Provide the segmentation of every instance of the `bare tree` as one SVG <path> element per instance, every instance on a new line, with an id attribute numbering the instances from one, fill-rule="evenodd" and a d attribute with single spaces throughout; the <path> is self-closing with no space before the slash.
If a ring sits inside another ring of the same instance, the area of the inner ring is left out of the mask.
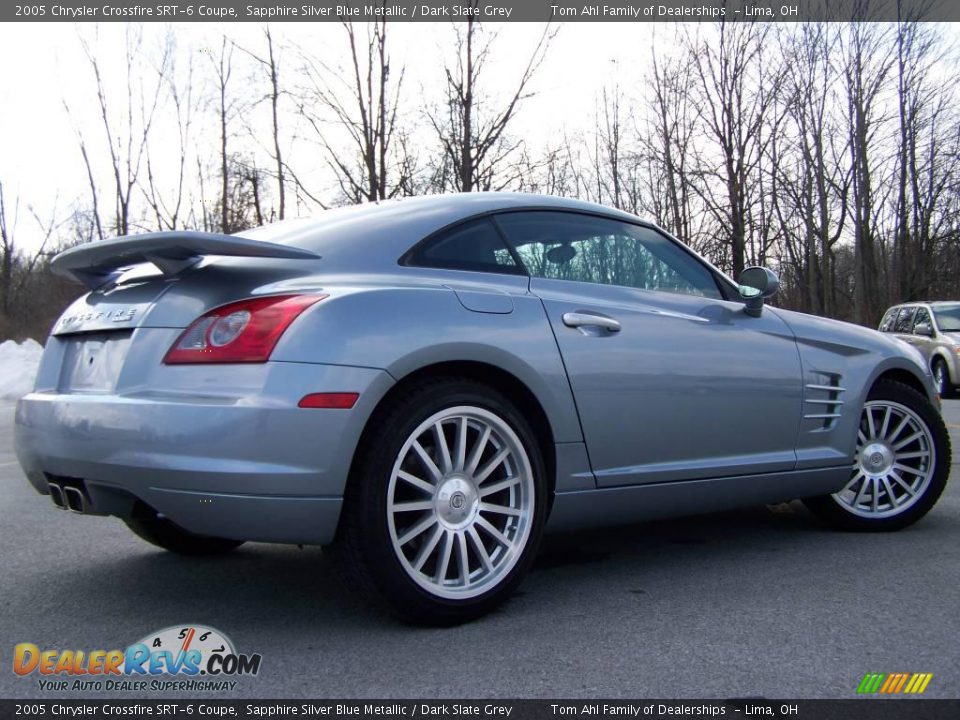
<path id="1" fill-rule="evenodd" d="M 231 157 L 228 151 L 228 142 L 230 135 L 229 126 L 235 113 L 235 104 L 228 91 L 233 69 L 232 63 L 234 47 L 224 34 L 221 40 L 221 47 L 216 57 L 212 59 L 214 69 L 216 88 L 217 115 L 219 130 L 220 191 L 219 208 L 219 231 L 226 233 L 234 231 L 231 221 L 231 208 L 230 169 Z"/>
<path id="2" fill-rule="evenodd" d="M 170 59 L 170 44 L 164 45 L 155 68 L 148 74 L 144 66 L 145 58 L 142 29 L 132 24 L 127 26 L 124 47 L 126 68 L 123 98 L 114 108 L 108 89 L 109 84 L 104 77 L 102 60 L 87 40 L 80 35 L 80 43 L 94 80 L 100 123 L 111 167 L 114 196 L 114 214 L 110 229 L 116 234 L 125 235 L 131 232 L 133 199 L 145 163 L 149 138 L 160 101 L 163 81 Z M 98 195 L 88 144 L 78 128 L 80 148 L 86 167 L 92 195 Z M 94 199 L 94 210 L 97 214 L 101 237 L 103 224 L 99 219 L 99 203 Z"/>
<path id="3" fill-rule="evenodd" d="M 271 119 L 272 158 L 274 162 L 278 204 L 277 213 L 277 219 L 282 220 L 286 218 L 286 170 L 281 145 L 280 101 L 283 94 L 280 81 L 280 55 L 279 50 L 275 45 L 273 35 L 268 23 L 263 30 L 264 38 L 266 42 L 266 54 L 262 56 L 239 46 L 241 50 L 249 56 L 262 67 L 267 76 L 268 82 L 268 90 L 265 98 L 270 103 Z"/>
<path id="4" fill-rule="evenodd" d="M 336 177 L 342 195 L 348 202 L 376 201 L 403 194 L 410 188 L 414 170 L 406 141 L 399 123 L 399 110 L 405 72 L 403 67 L 391 69 L 387 23 L 379 20 L 365 25 L 365 35 L 358 35 L 356 23 L 342 22 L 348 45 L 347 67 L 341 71 L 309 53 L 303 52 L 305 70 L 309 83 L 300 106 L 300 113 L 309 122 L 326 153 L 329 165 Z M 330 130 L 331 123 L 334 131 L 344 131 L 351 151 L 347 153 L 334 144 L 335 133 Z"/>
<path id="5" fill-rule="evenodd" d="M 845 116 L 835 111 L 840 97 L 837 88 L 839 74 L 833 60 L 839 39 L 836 27 L 827 23 L 810 23 L 784 38 L 781 46 L 787 60 L 788 74 L 782 92 L 788 120 L 783 139 L 775 138 L 774 146 L 783 145 L 779 163 L 775 167 L 781 197 L 775 206 L 784 234 L 783 252 L 792 269 L 794 283 L 805 292 L 794 300 L 798 306 L 811 312 L 832 315 L 838 311 L 835 281 L 835 248 L 844 233 L 850 184 L 847 156 L 849 139 L 844 129 Z"/>
<path id="6" fill-rule="evenodd" d="M 148 135 L 145 142 L 146 172 L 146 181 L 143 185 L 144 194 L 159 230 L 175 230 L 181 225 L 189 190 L 187 186 L 190 171 L 189 162 L 193 138 L 192 134 L 195 115 L 199 108 L 195 88 L 194 65 L 192 59 L 188 60 L 184 77 L 179 77 L 176 62 L 175 41 L 168 31 L 166 42 L 170 59 L 166 65 L 156 69 L 163 86 L 163 99 L 171 106 L 177 141 L 176 172 L 169 189 L 159 175 L 159 168 L 155 167 L 153 143 Z M 161 160 L 169 162 L 172 143 L 165 141 Z"/>
<path id="7" fill-rule="evenodd" d="M 857 21 L 852 23 L 845 34 L 844 61 L 844 73 L 846 84 L 850 162 L 852 167 L 852 202 L 850 207 L 855 255 L 855 271 L 854 320 L 861 324 L 872 325 L 878 322 L 884 299 L 881 295 L 880 271 L 882 266 L 875 209 L 879 204 L 874 174 L 876 165 L 874 153 L 878 151 L 876 131 L 879 120 L 879 101 L 893 61 L 888 30 L 871 23 Z"/>
<path id="8" fill-rule="evenodd" d="M 2 181 L 0 181 L 0 251 L 2 255 L 0 259 L 0 308 L 5 316 L 9 314 L 10 302 L 12 291 L 13 267 L 16 250 L 14 239 L 15 220 L 12 226 L 8 220 L 5 196 Z M 16 216 L 16 208 L 13 215 Z"/>
<path id="9" fill-rule="evenodd" d="M 782 69 L 770 52 L 765 52 L 770 32 L 768 25 L 746 22 L 722 22 L 716 27 L 717 39 L 709 41 L 687 35 L 685 43 L 694 69 L 693 90 L 704 132 L 711 144 L 709 151 L 702 154 L 696 172 L 703 182 L 701 191 L 708 210 L 715 217 L 727 240 L 728 256 L 724 262 L 735 276 L 742 272 L 749 254 L 752 261 L 759 262 L 766 253 L 769 218 L 759 220 L 752 235 L 749 230 L 754 209 L 762 211 L 762 205 L 752 207 L 760 201 L 758 184 L 762 175 L 761 168 L 780 110 L 775 102 L 782 79 Z M 756 80 L 758 67 L 764 75 Z"/>
<path id="10" fill-rule="evenodd" d="M 926 298 L 935 284 L 939 269 L 936 260 L 939 242 L 946 229 L 944 215 L 937 209 L 945 205 L 945 196 L 956 185 L 958 169 L 957 134 L 960 127 L 955 109 L 957 84 L 952 74 L 935 79 L 936 69 L 945 59 L 940 52 L 936 29 L 919 21 L 920 15 L 903 15 L 896 29 L 896 54 L 898 142 L 896 184 L 896 252 L 894 261 L 898 297 L 904 300 L 916 300 Z"/>
<path id="11" fill-rule="evenodd" d="M 454 24 L 456 58 L 444 67 L 445 95 L 442 107 L 428 111 L 427 116 L 440 143 L 441 157 L 437 163 L 439 171 L 435 173 L 439 189 L 453 189 L 464 192 L 495 189 L 499 173 L 522 141 L 509 139 L 507 131 L 523 101 L 532 95 L 529 85 L 544 58 L 554 31 L 547 25 L 529 58 L 512 93 L 504 102 L 497 104 L 483 89 L 484 73 L 496 35 L 483 37 L 479 25 L 472 16 L 464 23 Z M 516 179 L 508 178 L 501 187 Z"/>
<path id="12" fill-rule="evenodd" d="M 701 194 L 695 190 L 695 145 L 701 135 L 692 87 L 695 80 L 694 66 L 684 57 L 662 60 L 654 50 L 646 80 L 648 100 L 638 133 L 647 186 L 643 209 L 664 227 L 699 251 L 720 258 L 724 250 L 718 246 L 718 234 L 711 224 L 711 215 L 702 207 Z"/>
<path id="13" fill-rule="evenodd" d="M 83 162 L 87 180 L 87 187 L 90 194 L 92 225 L 96 230 L 96 238 L 101 240 L 105 237 L 99 202 L 99 192 L 85 137 L 73 117 L 68 103 L 63 99 L 64 109 L 71 121 Z"/>
<path id="14" fill-rule="evenodd" d="M 58 219 L 57 204 L 54 200 L 48 219 L 42 218 L 32 206 L 27 208 L 36 225 L 33 235 L 35 242 L 28 252 L 19 246 L 16 239 L 20 208 L 19 196 L 14 202 L 12 216 L 8 209 L 4 186 L 0 180 L 0 336 L 19 337 L 31 336 L 42 339 L 53 320 L 62 310 L 66 302 L 77 294 L 68 292 L 65 296 L 52 287 L 57 283 L 46 270 L 50 247 L 56 245 L 63 222 Z M 36 302 L 37 298 L 42 298 L 44 302 Z"/>

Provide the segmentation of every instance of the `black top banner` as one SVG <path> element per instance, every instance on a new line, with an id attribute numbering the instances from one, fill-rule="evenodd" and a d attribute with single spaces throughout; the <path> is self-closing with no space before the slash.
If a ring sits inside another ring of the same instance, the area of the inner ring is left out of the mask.
<path id="1" fill-rule="evenodd" d="M 469 20 L 505 22 L 523 21 L 604 22 L 708 22 L 731 21 L 776 22 L 842 21 L 893 22 L 900 20 L 960 21 L 960 2 L 949 0 L 651 0 L 587 2 L 568 0 L 492 0 L 488 1 L 386 0 L 379 2 L 358 2 L 354 0 L 208 0 L 177 2 L 114 0 L 28 0 L 22 3 L 3 3 L 0 7 L 0 21 L 173 22 L 244 22 L 287 21 L 300 22 L 359 21 L 443 22 Z"/>

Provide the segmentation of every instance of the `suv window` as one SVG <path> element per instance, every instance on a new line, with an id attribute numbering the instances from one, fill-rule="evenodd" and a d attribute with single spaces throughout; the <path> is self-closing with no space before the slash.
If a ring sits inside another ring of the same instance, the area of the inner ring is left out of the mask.
<path id="1" fill-rule="evenodd" d="M 924 323 L 932 327 L 931 319 L 929 313 L 926 308 L 917 308 L 913 324 L 914 332 L 917 326 Z"/>
<path id="2" fill-rule="evenodd" d="M 523 269 L 516 260 L 496 228 L 488 218 L 482 218 L 477 220 L 466 222 L 430 239 L 426 242 L 416 247 L 402 260 L 403 264 L 423 267 L 517 274 L 524 274 Z"/>
<path id="3" fill-rule="evenodd" d="M 908 334 L 912 333 L 913 319 L 916 312 L 916 307 L 906 307 L 901 309 L 900 313 L 895 324 L 894 332 L 899 333 L 904 333 Z"/>
<path id="4" fill-rule="evenodd" d="M 890 308 L 884 316 L 878 328 L 880 332 L 892 332 L 894 327 L 897 316 L 900 310 L 899 306 L 898 307 Z"/>
<path id="5" fill-rule="evenodd" d="M 496 219 L 531 276 L 542 278 L 594 283 L 718 298 L 722 297 L 712 273 L 697 259 L 656 230 L 613 219 L 565 212 L 545 211 L 502 213 Z"/>

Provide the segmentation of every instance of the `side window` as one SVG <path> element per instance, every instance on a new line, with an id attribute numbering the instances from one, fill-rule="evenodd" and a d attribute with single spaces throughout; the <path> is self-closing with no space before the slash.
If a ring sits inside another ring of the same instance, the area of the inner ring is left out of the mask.
<path id="1" fill-rule="evenodd" d="M 424 267 L 516 274 L 523 274 L 523 269 L 516 261 L 499 233 L 487 217 L 461 224 L 417 247 L 403 260 L 403 264 Z"/>
<path id="2" fill-rule="evenodd" d="M 918 308 L 915 315 L 913 325 L 914 330 L 919 324 L 927 324 L 928 326 L 932 326 L 930 315 L 926 308 Z"/>
<path id="3" fill-rule="evenodd" d="M 519 255 L 530 275 L 540 278 L 575 281 L 701 296 L 722 299 L 717 283 L 708 268 L 665 236 L 651 229 L 612 219 L 554 211 L 533 211 L 499 214 L 496 219 Z"/>
<path id="4" fill-rule="evenodd" d="M 899 333 L 904 333 L 908 334 L 912 332 L 913 320 L 916 311 L 916 307 L 908 307 L 906 308 L 902 308 L 894 327 L 894 332 Z"/>
<path id="5" fill-rule="evenodd" d="M 889 309 L 883 318 L 878 329 L 882 332 L 892 332 L 894 328 L 896 319 L 900 309 L 901 308 L 896 307 Z"/>

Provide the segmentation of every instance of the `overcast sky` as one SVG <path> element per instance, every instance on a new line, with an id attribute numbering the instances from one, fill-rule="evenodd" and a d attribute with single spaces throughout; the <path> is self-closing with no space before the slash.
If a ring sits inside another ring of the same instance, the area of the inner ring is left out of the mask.
<path id="1" fill-rule="evenodd" d="M 122 68 L 124 24 L 17 23 L 0 26 L 0 149 L 0 175 L 10 204 L 19 195 L 21 206 L 21 243 L 29 245 L 35 230 L 24 209 L 31 204 L 45 217 L 56 205 L 63 212 L 78 199 L 87 202 L 86 180 L 76 138 L 62 104 L 66 98 L 83 130 L 93 138 L 99 130 L 91 74 L 79 44 L 78 31 L 93 39 L 115 72 Z M 589 131 L 600 88 L 618 81 L 630 101 L 642 102 L 643 85 L 638 82 L 655 46 L 660 54 L 671 52 L 677 26 L 623 22 L 619 23 L 562 23 L 532 87 L 537 95 L 527 101 L 512 131 L 545 147 L 564 135 Z M 391 26 L 392 66 L 407 65 L 406 98 L 415 107 L 421 93 L 428 97 L 439 92 L 443 82 L 442 63 L 454 35 L 448 23 L 398 23 Z M 485 27 L 498 33 L 489 80 L 512 87 L 544 29 L 542 24 L 524 23 L 490 24 Z M 243 46 L 261 48 L 262 27 L 253 23 L 191 23 L 174 25 L 180 56 L 219 46 L 223 32 Z M 331 57 L 343 52 L 345 35 L 337 23 L 272 23 L 276 43 L 298 43 Z M 158 23 L 143 24 L 146 43 L 158 43 L 168 27 Z M 285 58 L 283 70 L 290 81 L 298 63 L 291 52 Z M 955 24 L 944 29 L 953 38 L 960 37 L 960 26 Z"/>
<path id="2" fill-rule="evenodd" d="M 86 181 L 77 142 L 63 106 L 66 97 L 76 118 L 92 136 L 98 131 L 91 76 L 76 35 L 80 31 L 92 38 L 95 28 L 90 23 L 81 27 L 68 23 L 6 24 L 0 30 L 0 108 L 0 173 L 9 199 L 19 195 L 22 205 L 33 204 L 41 214 L 51 211 L 55 196 L 61 209 L 86 192 Z M 547 143 L 565 132 L 579 132 L 590 124 L 598 91 L 606 83 L 640 77 L 640 64 L 648 62 L 655 37 L 668 31 L 654 24 L 608 23 L 568 23 L 561 26 L 533 86 L 537 95 L 529 100 L 517 120 L 515 133 Z M 407 98 L 415 103 L 421 89 L 428 95 L 439 90 L 442 84 L 441 63 L 453 34 L 449 23 L 399 23 L 391 26 L 392 66 L 407 65 Z M 510 86 L 515 82 L 545 26 L 528 23 L 489 24 L 485 27 L 498 33 L 490 79 Z M 195 52 L 204 47 L 218 48 L 224 31 L 241 45 L 258 48 L 262 42 L 261 27 L 253 23 L 192 23 L 173 26 L 181 53 Z M 325 46 L 333 53 L 343 44 L 343 29 L 332 23 L 276 23 L 272 25 L 276 42 L 293 41 L 310 47 Z M 122 68 L 123 26 L 119 22 L 99 26 L 99 45 L 106 57 L 114 52 L 114 69 Z M 157 42 L 166 28 L 160 24 L 144 24 L 145 38 Z M 22 212 L 21 223 L 24 232 L 33 231 Z M 285 71 L 292 73 L 295 63 L 291 55 Z"/>

